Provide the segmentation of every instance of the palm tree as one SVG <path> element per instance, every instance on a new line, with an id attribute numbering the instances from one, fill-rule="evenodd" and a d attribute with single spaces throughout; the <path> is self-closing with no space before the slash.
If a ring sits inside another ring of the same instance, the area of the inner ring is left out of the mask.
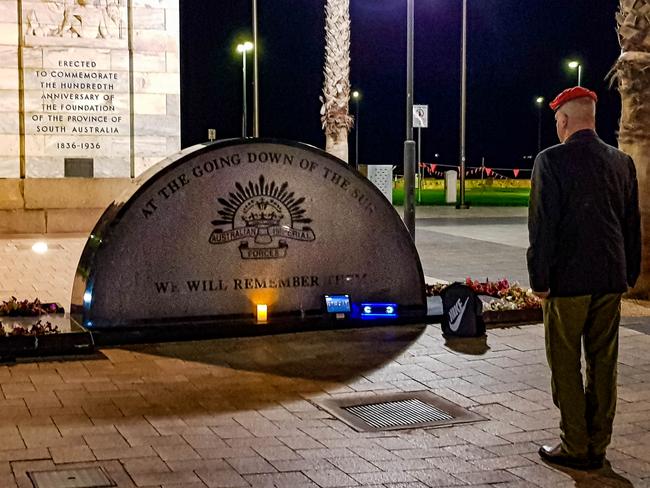
<path id="1" fill-rule="evenodd" d="M 641 222 L 643 233 L 641 275 L 636 286 L 631 292 L 631 296 L 650 297 L 650 137 L 650 64 L 650 0 L 620 0 L 619 10 L 616 15 L 618 36 L 622 51 L 613 69 L 614 79 L 617 83 L 622 103 L 622 109 L 619 132 L 619 145 L 621 149 L 632 156 L 636 165 L 639 184 L 639 194 L 641 213 Z"/>
<path id="2" fill-rule="evenodd" d="M 326 151 L 347 162 L 348 158 L 348 133 L 353 124 L 353 120 L 348 111 L 350 92 L 349 76 L 350 72 L 350 29 L 349 0 L 326 0 L 325 10 L 326 18 L 325 35 L 326 41 L 325 52 L 324 79 L 323 95 L 319 98 L 322 104 L 321 111 L 321 118 L 322 126 L 326 136 Z"/>

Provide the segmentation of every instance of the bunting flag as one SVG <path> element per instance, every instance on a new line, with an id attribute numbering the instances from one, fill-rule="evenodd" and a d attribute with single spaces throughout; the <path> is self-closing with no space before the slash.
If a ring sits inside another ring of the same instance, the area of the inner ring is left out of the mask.
<path id="1" fill-rule="evenodd" d="M 486 176 L 496 179 L 510 179 L 495 170 L 506 171 L 511 171 L 515 178 L 517 178 L 521 172 L 530 172 L 533 170 L 527 169 L 522 169 L 516 168 L 512 169 L 504 168 L 491 168 L 483 166 L 476 167 L 466 167 L 465 175 L 471 177 L 476 177 L 481 174 L 485 173 Z M 460 167 L 435 163 L 419 162 L 418 166 L 426 171 L 427 175 L 439 178 L 444 178 L 446 170 L 455 168 L 458 173 L 460 173 Z"/>

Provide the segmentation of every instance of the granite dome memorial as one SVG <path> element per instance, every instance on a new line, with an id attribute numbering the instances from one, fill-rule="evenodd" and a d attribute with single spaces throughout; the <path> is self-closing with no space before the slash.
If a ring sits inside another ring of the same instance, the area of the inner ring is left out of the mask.
<path id="1" fill-rule="evenodd" d="M 353 302 L 383 302 L 396 304 L 402 317 L 422 317 L 427 313 L 423 275 L 417 252 L 399 216 L 382 194 L 366 179 L 339 160 L 315 148 L 298 143 L 269 140 L 235 140 L 191 147 L 156 165 L 139 178 L 138 189 L 108 207 L 86 244 L 77 272 L 72 299 L 73 313 L 84 326 L 104 328 L 148 324 L 184 324 L 199 320 L 252 319 L 256 304 L 268 305 L 269 318 L 323 314 L 324 294 L 349 294 Z"/>

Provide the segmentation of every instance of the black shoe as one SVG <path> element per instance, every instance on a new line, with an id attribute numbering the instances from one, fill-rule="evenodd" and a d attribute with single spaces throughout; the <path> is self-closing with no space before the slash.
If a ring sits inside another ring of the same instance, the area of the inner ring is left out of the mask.
<path id="1" fill-rule="evenodd" d="M 589 469 L 601 469 L 604 465 L 605 460 L 605 456 L 604 454 L 602 455 L 590 455 L 588 461 Z"/>
<path id="2" fill-rule="evenodd" d="M 593 465 L 591 461 L 585 458 L 579 458 L 568 455 L 562 448 L 561 443 L 556 446 L 541 446 L 538 452 L 541 458 L 550 463 L 575 469 L 580 470 L 585 470 L 596 469 Z"/>

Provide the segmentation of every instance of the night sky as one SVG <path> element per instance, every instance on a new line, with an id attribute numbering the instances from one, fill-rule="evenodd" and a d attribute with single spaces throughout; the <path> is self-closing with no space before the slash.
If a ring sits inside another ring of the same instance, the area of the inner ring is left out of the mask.
<path id="1" fill-rule="evenodd" d="M 619 52 L 615 29 L 616 0 L 468 0 L 468 61 L 467 166 L 478 166 L 484 156 L 486 166 L 527 168 L 533 163 L 523 157 L 537 152 L 537 110 L 533 99 L 540 94 L 549 101 L 561 90 L 576 84 L 577 74 L 564 66 L 569 58 L 583 61 L 583 85 L 596 90 L 599 96 L 598 132 L 607 143 L 615 144 L 620 108 L 618 92 L 605 79 Z M 324 50 L 324 0 L 258 0 L 260 99 L 260 136 L 297 140 L 321 147 L 325 146 L 319 116 Z M 181 0 L 182 147 L 207 140 L 207 128 L 216 128 L 218 138 L 240 137 L 242 96 L 241 56 L 234 51 L 238 41 L 252 39 L 250 0 Z M 351 0 L 351 86 L 364 94 L 360 104 L 360 164 L 401 164 L 405 133 L 406 25 L 406 0 Z M 415 103 L 429 105 L 429 129 L 422 129 L 422 160 L 429 163 L 459 164 L 461 0 L 415 0 Z M 557 143 L 552 112 L 544 105 L 542 147 Z M 249 55 L 248 82 L 252 81 L 252 55 Z M 349 141 L 353 161 L 354 128 Z M 252 90 L 248 93 L 249 110 L 252 106 Z M 252 111 L 248 129 L 252 134 Z"/>

